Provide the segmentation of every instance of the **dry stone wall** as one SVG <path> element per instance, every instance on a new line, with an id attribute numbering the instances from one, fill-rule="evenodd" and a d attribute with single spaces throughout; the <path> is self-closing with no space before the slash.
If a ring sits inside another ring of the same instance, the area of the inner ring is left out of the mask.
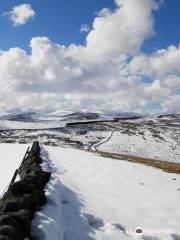
<path id="1" fill-rule="evenodd" d="M 20 179 L 21 180 L 11 183 L 7 191 L 4 195 L 0 202 L 0 240 L 24 240 L 32 239 L 31 234 L 31 222 L 34 216 L 35 212 L 41 208 L 46 202 L 44 188 L 46 184 L 50 179 L 51 173 L 43 171 L 40 165 L 42 163 L 42 159 L 40 157 L 40 149 L 39 142 L 34 142 L 31 148 L 28 152 L 21 165 L 17 172 L 18 172 Z"/>

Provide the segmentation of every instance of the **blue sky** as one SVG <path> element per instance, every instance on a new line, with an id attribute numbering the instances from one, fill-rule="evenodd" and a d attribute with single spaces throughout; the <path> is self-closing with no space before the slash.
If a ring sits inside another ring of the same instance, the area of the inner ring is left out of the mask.
<path id="1" fill-rule="evenodd" d="M 151 40 L 145 41 L 143 48 L 144 51 L 151 52 L 157 49 L 161 48 L 165 48 L 169 45 L 171 44 L 175 44 L 175 45 L 179 44 L 180 36 L 180 32 L 178 26 L 178 25 L 180 21 L 180 16 L 179 12 L 180 8 L 180 1 L 178 0 L 164 0 L 164 2 L 160 9 L 156 12 L 154 13 L 155 19 L 155 36 L 150 39 Z"/>
<path id="2" fill-rule="evenodd" d="M 28 47 L 31 37 L 38 36 L 48 36 L 52 41 L 67 45 L 72 43 L 83 44 L 85 40 L 85 34 L 79 32 L 81 24 L 87 24 L 91 25 L 96 13 L 104 7 L 112 8 L 116 7 L 113 0 L 92 0 L 88 1 L 84 0 L 44 0 L 46 1 L 40 0 L 21 1 L 13 0 L 9 1 L 3 0 L 0 4 L 1 13 L 2 12 L 10 11 L 9 10 L 16 5 L 25 3 L 29 3 L 36 12 L 36 16 L 34 20 L 30 21 L 25 25 L 20 27 L 12 27 L 10 22 L 6 19 L 8 18 L 1 17 L 0 23 L 1 33 L 0 44 L 0 48 L 4 50 L 10 47 L 18 46 L 25 49 Z"/>
<path id="3" fill-rule="evenodd" d="M 1 0 L 0 6 L 0 112 L 6 112 L 18 109 L 25 111 L 33 111 L 40 110 L 44 111 L 73 110 L 105 111 L 111 109 L 115 111 L 131 111 L 148 114 L 157 114 L 173 112 L 180 112 L 180 33 L 179 28 L 180 16 L 179 12 L 180 6 L 180 0 L 52 0 L 10 0 Z M 88 32 L 80 32 L 82 24 L 86 24 L 90 27 Z"/>
<path id="4" fill-rule="evenodd" d="M 6 12 L 16 5 L 25 3 L 29 3 L 36 12 L 36 16 L 34 20 L 28 22 L 26 25 L 18 27 L 12 27 L 11 23 L 6 18 L 1 16 L 0 21 L 0 27 L 1 31 L 0 36 L 0 50 L 7 50 L 8 48 L 17 46 L 22 48 L 28 50 L 29 43 L 31 38 L 37 36 L 48 36 L 52 41 L 63 44 L 68 45 L 72 43 L 83 44 L 85 40 L 86 33 L 80 33 L 79 31 L 81 24 L 88 24 L 91 26 L 96 13 L 105 7 L 113 9 L 115 6 L 114 0 L 40 0 L 32 0 L 28 1 L 18 0 L 12 0 L 10 1 L 2 0 L 0 4 L 0 12 Z M 164 4 L 161 6 L 160 10 L 154 13 L 155 19 L 155 36 L 145 41 L 142 50 L 148 53 L 152 52 L 157 49 L 166 47 L 171 44 L 179 44 L 180 34 L 178 24 L 180 21 L 180 13 L 179 15 L 180 4 L 180 0 L 164 0 Z"/>

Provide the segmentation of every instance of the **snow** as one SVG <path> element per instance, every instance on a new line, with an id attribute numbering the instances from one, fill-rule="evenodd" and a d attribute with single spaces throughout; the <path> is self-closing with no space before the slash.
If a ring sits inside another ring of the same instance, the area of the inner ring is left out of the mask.
<path id="1" fill-rule="evenodd" d="M 98 147 L 108 142 L 110 142 L 108 141 L 112 138 L 113 134 L 114 131 L 110 132 L 108 137 L 106 137 L 98 142 L 92 145 L 91 148 L 92 151 L 98 151 Z"/>
<path id="2" fill-rule="evenodd" d="M 28 146 L 27 145 L 19 144 L 6 144 L 2 143 L 4 144 L 0 144 L 0 157 L 1 155 L 0 163 L 0 195 L 2 196 L 3 193 L 10 182 L 16 169 L 18 168 L 23 159 L 23 158 Z"/>
<path id="3" fill-rule="evenodd" d="M 180 164 L 180 143 L 178 146 L 176 141 L 164 134 L 160 134 L 160 139 L 158 136 L 157 138 L 153 136 L 151 132 L 147 130 L 143 130 L 142 134 L 134 134 L 130 135 L 122 133 L 123 132 L 117 131 L 113 132 L 113 133 L 109 141 L 105 141 L 101 144 L 96 147 L 98 151 L 101 151 L 115 153 L 132 155 L 137 156 L 150 158 L 155 159 L 159 159 L 168 161 L 173 162 L 179 162 Z"/>
<path id="4" fill-rule="evenodd" d="M 49 202 L 37 213 L 32 225 L 32 229 L 35 236 L 39 239 L 48 240 L 52 239 L 67 240 L 109 240 L 142 239 L 175 240 L 180 239 L 180 231 L 179 227 L 180 217 L 179 205 L 180 193 L 180 175 L 167 173 L 157 169 L 143 165 L 122 161 L 118 161 L 98 156 L 92 153 L 68 148 L 69 149 L 54 147 L 45 147 L 42 151 L 44 162 L 42 166 L 46 170 L 50 170 L 52 173 L 51 181 L 46 185 L 46 194 Z M 134 232 L 138 227 L 144 230 L 142 234 Z"/>
<path id="5" fill-rule="evenodd" d="M 63 224 L 62 217 L 63 219 L 62 208 L 61 183 L 58 176 L 59 171 L 58 170 L 49 158 L 47 150 L 46 152 L 42 146 L 41 152 L 41 156 L 43 160 L 43 164 L 41 164 L 43 170 L 46 171 L 52 172 L 51 180 L 50 181 L 46 186 L 46 191 L 45 193 L 48 200 L 48 204 L 40 211 L 37 212 L 35 218 L 32 222 L 32 235 L 33 239 L 51 240 L 64 240 L 63 235 Z"/>
<path id="6" fill-rule="evenodd" d="M 61 127 L 65 126 L 66 122 L 57 120 L 41 121 L 37 122 L 37 121 L 32 122 L 30 121 L 28 122 L 18 121 L 0 120 L 0 130 L 15 129 L 43 129 L 54 128 Z"/>

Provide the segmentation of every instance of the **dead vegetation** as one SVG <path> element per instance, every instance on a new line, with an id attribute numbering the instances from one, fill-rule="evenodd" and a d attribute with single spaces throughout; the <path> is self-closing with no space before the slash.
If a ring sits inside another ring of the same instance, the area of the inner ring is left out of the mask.
<path id="1" fill-rule="evenodd" d="M 167 161 L 152 159 L 135 156 L 126 155 L 122 154 L 111 153 L 107 152 L 98 152 L 99 155 L 104 157 L 111 158 L 115 160 L 122 160 L 135 163 L 144 164 L 148 166 L 154 167 L 162 170 L 166 172 L 173 173 L 175 173 L 180 174 L 180 163 L 167 162 Z"/>
<path id="2" fill-rule="evenodd" d="M 148 130 L 151 132 L 153 137 L 157 140 L 161 141 L 165 141 L 165 140 L 161 135 L 161 134 L 160 130 L 158 130 L 154 128 L 149 128 Z"/>

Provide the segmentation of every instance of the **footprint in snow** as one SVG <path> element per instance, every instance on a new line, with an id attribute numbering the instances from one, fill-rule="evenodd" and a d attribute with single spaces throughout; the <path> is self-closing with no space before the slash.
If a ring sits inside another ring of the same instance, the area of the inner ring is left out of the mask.
<path id="1" fill-rule="evenodd" d="M 62 170 L 59 170 L 59 173 L 62 175 L 66 174 L 68 171 L 64 169 L 60 169 Z"/>
<path id="2" fill-rule="evenodd" d="M 52 172 L 59 173 L 59 170 L 53 163 L 49 162 L 48 165 L 49 168 Z"/>
<path id="3" fill-rule="evenodd" d="M 126 232 L 126 230 L 122 225 L 118 223 L 114 223 L 113 226 L 117 229 L 122 230 L 120 231 Z"/>
<path id="4" fill-rule="evenodd" d="M 84 214 L 84 215 L 87 220 L 89 225 L 93 228 L 97 230 L 98 230 L 104 227 L 104 223 L 102 219 L 99 218 L 94 216 L 95 215 L 88 214 Z"/>
<path id="5" fill-rule="evenodd" d="M 105 223 L 104 222 L 101 218 L 95 217 L 94 215 L 90 214 L 84 214 L 84 215 L 88 222 L 89 226 L 95 229 L 96 230 L 97 230 L 109 233 L 116 231 L 120 231 L 125 233 L 125 235 L 126 233 L 127 235 L 126 230 L 121 224 L 117 223 L 113 223 L 109 222 Z"/>
<path id="6" fill-rule="evenodd" d="M 162 238 L 161 237 L 151 236 L 142 236 L 142 239 L 145 240 L 161 240 Z M 174 234 L 172 234 L 169 236 L 170 237 L 166 239 L 179 240 L 180 240 L 180 235 Z"/>
<path id="7" fill-rule="evenodd" d="M 180 240 L 180 235 L 174 234 L 170 235 L 172 236 L 173 240 Z"/>
<path id="8" fill-rule="evenodd" d="M 126 232 L 125 226 L 124 228 L 121 224 L 118 223 L 115 223 L 107 222 L 104 226 L 103 228 L 104 232 L 109 233 L 120 231 L 124 233 L 124 234 L 128 234 Z"/>
<path id="9" fill-rule="evenodd" d="M 67 203 L 68 205 L 69 201 L 65 199 L 63 201 L 62 199 L 62 204 L 66 205 Z"/>
<path id="10" fill-rule="evenodd" d="M 161 239 L 155 236 L 142 236 L 142 239 L 145 240 L 161 240 Z"/>

